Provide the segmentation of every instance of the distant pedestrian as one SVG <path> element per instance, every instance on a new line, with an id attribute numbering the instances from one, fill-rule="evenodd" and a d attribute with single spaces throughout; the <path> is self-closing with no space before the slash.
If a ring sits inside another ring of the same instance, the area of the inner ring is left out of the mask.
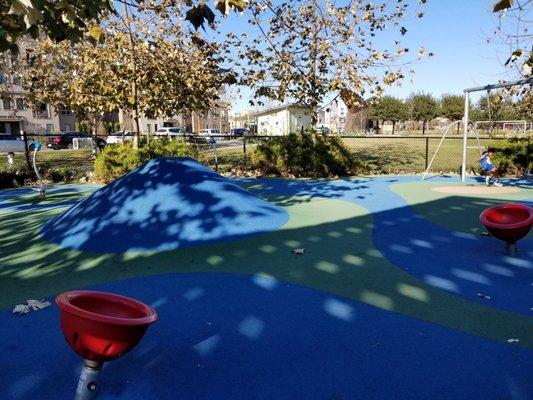
<path id="1" fill-rule="evenodd" d="M 499 181 L 499 175 L 498 171 L 493 164 L 490 158 L 496 153 L 496 149 L 491 147 L 486 150 L 482 154 L 480 158 L 480 166 L 482 171 L 485 175 L 485 184 L 490 187 L 491 178 L 495 180 L 494 186 L 501 187 L 502 185 Z"/>
<path id="2" fill-rule="evenodd" d="M 7 156 L 8 170 L 9 170 L 13 169 L 14 165 L 14 159 L 15 155 L 14 152 L 10 152 L 6 154 L 8 155 Z"/>

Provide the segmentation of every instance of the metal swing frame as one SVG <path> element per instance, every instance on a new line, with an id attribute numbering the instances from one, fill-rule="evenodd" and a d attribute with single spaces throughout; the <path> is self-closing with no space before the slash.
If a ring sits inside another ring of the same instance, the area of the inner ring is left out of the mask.
<path id="1" fill-rule="evenodd" d="M 463 123 L 464 121 L 463 142 L 462 156 L 461 175 L 461 181 L 465 182 L 466 178 L 466 169 L 467 147 L 468 136 L 469 108 L 469 96 L 471 92 L 485 91 L 489 93 L 489 97 L 488 101 L 490 105 L 490 91 L 494 89 L 504 88 L 516 86 L 533 85 L 533 77 L 505 83 L 493 84 L 484 86 L 469 88 L 464 90 L 464 94 L 465 101 Z"/>

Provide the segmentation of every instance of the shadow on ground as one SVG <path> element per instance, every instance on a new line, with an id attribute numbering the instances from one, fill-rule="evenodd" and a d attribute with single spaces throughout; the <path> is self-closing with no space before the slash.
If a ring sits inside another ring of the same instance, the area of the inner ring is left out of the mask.
<path id="1" fill-rule="evenodd" d="M 99 399 L 275 399 L 337 400 L 366 399 L 527 399 L 533 390 L 530 374 L 532 366 L 532 352 L 441 327 L 363 304 L 261 275 L 214 274 L 174 274 L 139 278 L 98 285 L 92 288 L 135 297 L 156 308 L 160 317 L 133 351 L 106 365 L 103 371 Z M 6 312 L 0 314 L 1 355 L 10 361 L 0 363 L 2 398 L 7 400 L 64 399 L 73 397 L 82 361 L 68 347 L 60 333 L 57 308 L 49 308 L 25 317 L 12 317 Z"/>

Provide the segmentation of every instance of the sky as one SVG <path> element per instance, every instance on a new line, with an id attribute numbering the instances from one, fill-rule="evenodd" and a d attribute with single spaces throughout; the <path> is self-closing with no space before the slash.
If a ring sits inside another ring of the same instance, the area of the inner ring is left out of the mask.
<path id="1" fill-rule="evenodd" d="M 413 92 L 423 91 L 428 92 L 437 97 L 445 93 L 461 94 L 464 88 L 494 83 L 501 79 L 509 78 L 497 56 L 504 58 L 502 49 L 497 49 L 494 44 L 487 43 L 486 35 L 492 32 L 496 23 L 495 17 L 490 11 L 495 0 L 428 0 L 423 9 L 425 17 L 407 21 L 408 32 L 403 41 L 414 53 L 421 46 L 435 54 L 432 58 L 427 58 L 410 66 L 416 72 L 414 84 L 406 80 L 401 87 L 387 87 L 386 93 L 404 98 Z M 222 30 L 237 33 L 242 29 L 245 17 L 234 15 L 221 21 Z M 244 90 L 234 100 L 232 112 L 251 108 L 247 103 L 251 92 Z"/>

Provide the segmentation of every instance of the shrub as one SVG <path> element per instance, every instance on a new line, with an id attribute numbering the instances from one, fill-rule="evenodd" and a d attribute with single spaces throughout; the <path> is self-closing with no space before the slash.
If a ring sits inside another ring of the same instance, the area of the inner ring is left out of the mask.
<path id="1" fill-rule="evenodd" d="M 64 168 L 52 168 L 46 169 L 40 173 L 44 180 L 48 180 L 55 183 L 63 182 L 64 183 L 69 183 L 80 180 L 86 176 L 85 172 L 81 169 L 62 167 Z"/>
<path id="2" fill-rule="evenodd" d="M 505 142 L 494 145 L 497 151 L 493 158 L 493 162 L 503 174 L 520 176 L 523 175 L 533 168 L 533 157 L 530 155 L 533 154 L 533 144 L 528 140 L 514 139 L 510 139 Z"/>
<path id="3" fill-rule="evenodd" d="M 138 150 L 134 150 L 131 143 L 123 143 L 125 144 L 110 145 L 105 147 L 103 151 L 97 157 L 94 164 L 94 173 L 96 177 L 106 182 L 111 181 L 128 172 L 140 165 L 140 158 Z"/>
<path id="4" fill-rule="evenodd" d="M 169 141 L 165 139 L 154 139 L 149 142 L 141 142 L 141 147 L 137 150 L 133 149 L 132 144 L 128 142 L 122 144 L 110 145 L 106 146 L 96 159 L 94 166 L 94 173 L 96 178 L 106 182 L 112 181 L 130 171 L 154 158 L 168 156 L 186 156 L 196 158 L 197 154 L 196 150 L 186 142 L 175 140 Z"/>
<path id="5" fill-rule="evenodd" d="M 254 152 L 252 162 L 254 167 L 267 174 L 288 175 L 293 175 L 297 177 L 330 177 L 350 175 L 360 173 L 363 165 L 347 148 L 339 137 L 333 136 L 314 136 L 310 133 L 292 133 L 288 135 L 269 138 L 259 144 Z"/>
<path id="6" fill-rule="evenodd" d="M 154 139 L 149 142 L 142 145 L 139 150 L 140 163 L 142 164 L 154 158 L 169 156 L 180 156 L 197 158 L 198 154 L 195 148 L 186 142 L 179 140 L 169 140 L 166 138 L 157 138 L 159 139 Z"/>
<path id="7" fill-rule="evenodd" d="M 0 189 L 22 186 L 28 181 L 32 179 L 32 173 L 31 173 L 24 169 L 18 169 L 16 170 L 0 170 Z"/>

